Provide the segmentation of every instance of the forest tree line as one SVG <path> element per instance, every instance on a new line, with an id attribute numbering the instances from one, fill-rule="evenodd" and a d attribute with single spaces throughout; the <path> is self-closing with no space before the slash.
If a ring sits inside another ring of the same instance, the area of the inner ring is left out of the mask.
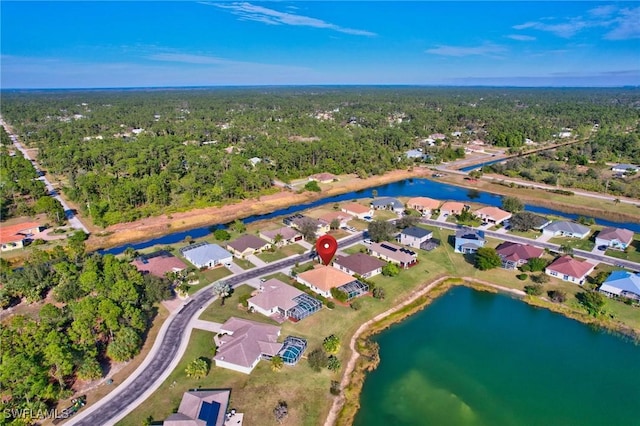
<path id="1" fill-rule="evenodd" d="M 640 117 L 640 90 L 425 88 L 353 88 L 307 87 L 290 89 L 197 89 L 192 90 L 3 92 L 2 113 L 28 145 L 39 149 L 38 160 L 47 171 L 63 178 L 65 192 L 96 224 L 104 226 L 160 213 L 218 204 L 254 196 L 270 190 L 274 178 L 287 181 L 323 171 L 336 174 L 355 173 L 363 177 L 409 166 L 403 152 L 422 146 L 420 142 L 434 133 L 447 134 L 447 139 L 434 147 L 424 147 L 436 163 L 457 158 L 464 152 L 459 145 L 478 138 L 494 145 L 515 148 L 523 147 L 527 138 L 540 143 L 552 140 L 562 129 L 569 128 L 579 137 L 590 137 L 594 124 L 614 135 L 636 127 Z M 255 165 L 248 161 L 254 157 L 262 160 Z M 454 130 L 462 136 L 451 137 Z"/>

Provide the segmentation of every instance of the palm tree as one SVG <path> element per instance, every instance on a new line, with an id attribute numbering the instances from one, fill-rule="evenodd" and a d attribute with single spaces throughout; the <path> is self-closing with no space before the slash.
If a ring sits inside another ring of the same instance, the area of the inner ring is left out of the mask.
<path id="1" fill-rule="evenodd" d="M 279 232 L 274 238 L 274 244 L 277 246 L 279 246 L 283 239 L 283 237 Z"/>
<path id="2" fill-rule="evenodd" d="M 222 305 L 224 305 L 224 302 L 227 297 L 231 294 L 231 289 L 230 285 L 223 281 L 217 281 L 212 288 L 212 291 L 215 296 L 220 298 L 221 304 Z"/>
<path id="3" fill-rule="evenodd" d="M 574 252 L 574 251 L 570 244 L 566 243 L 560 245 L 559 250 L 566 255 L 568 255 L 572 256 Z"/>
<path id="4" fill-rule="evenodd" d="M 620 203 L 620 199 L 619 198 L 615 198 L 613 201 L 616 205 Z"/>
<path id="5" fill-rule="evenodd" d="M 280 371 L 283 367 L 284 363 L 282 358 L 278 355 L 275 355 L 271 360 L 271 367 L 272 371 Z"/>

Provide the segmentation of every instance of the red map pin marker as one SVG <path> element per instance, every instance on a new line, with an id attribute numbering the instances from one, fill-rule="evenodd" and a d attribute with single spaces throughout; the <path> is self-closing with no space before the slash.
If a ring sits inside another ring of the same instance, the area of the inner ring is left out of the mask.
<path id="1" fill-rule="evenodd" d="M 322 260 L 324 265 L 328 265 L 332 259 L 336 252 L 338 248 L 338 244 L 335 238 L 329 235 L 322 235 L 316 242 L 316 249 L 318 254 Z"/>

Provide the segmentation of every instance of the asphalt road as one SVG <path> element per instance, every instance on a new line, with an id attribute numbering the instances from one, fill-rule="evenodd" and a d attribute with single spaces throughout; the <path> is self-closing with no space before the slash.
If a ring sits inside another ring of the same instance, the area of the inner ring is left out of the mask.
<path id="1" fill-rule="evenodd" d="M 192 296 L 173 318 L 158 350 L 151 355 L 152 359 L 144 370 L 125 388 L 113 390 L 113 395 L 108 395 L 98 402 L 94 408 L 88 407 L 84 410 L 92 409 L 84 415 L 81 411 L 75 418 L 70 418 L 66 425 L 92 426 L 113 424 L 112 419 L 121 414 L 137 399 L 152 386 L 158 387 L 161 383 L 154 383 L 168 367 L 178 352 L 183 332 L 187 327 L 192 317 L 199 314 L 200 308 L 215 297 L 210 285 Z M 312 253 L 307 252 L 298 256 L 280 261 L 261 268 L 256 268 L 223 280 L 235 288 L 250 279 L 266 275 L 274 272 L 309 260 L 314 257 Z M 364 233 L 361 232 L 340 241 L 340 246 L 347 246 L 356 243 L 364 238 Z"/>

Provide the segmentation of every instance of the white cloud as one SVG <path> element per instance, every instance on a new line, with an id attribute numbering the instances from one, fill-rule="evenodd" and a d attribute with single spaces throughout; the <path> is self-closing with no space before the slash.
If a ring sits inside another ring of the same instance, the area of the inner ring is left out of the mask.
<path id="1" fill-rule="evenodd" d="M 362 30 L 343 27 L 315 18 L 309 17 L 288 12 L 282 12 L 264 7 L 245 2 L 223 3 L 216 3 L 202 2 L 201 4 L 212 6 L 227 10 L 244 20 L 249 20 L 259 22 L 270 25 L 282 25 L 301 26 L 332 30 L 347 34 L 365 36 L 377 36 L 373 32 Z"/>
<path id="2" fill-rule="evenodd" d="M 212 56 L 190 54 L 178 53 L 154 53 L 145 57 L 148 59 L 156 61 L 184 63 L 189 64 L 212 65 L 223 65 L 231 63 L 232 61 Z"/>
<path id="3" fill-rule="evenodd" d="M 553 19 L 545 18 L 538 21 L 532 21 L 512 26 L 517 30 L 532 29 L 552 33 L 559 37 L 570 38 L 582 31 L 586 29 L 599 27 L 608 29 L 608 32 L 604 34 L 603 38 L 610 40 L 623 40 L 640 38 L 640 7 L 621 9 L 613 5 L 606 5 L 594 8 L 588 11 L 588 17 L 583 17 L 579 16 L 567 18 L 561 22 L 557 19 Z"/>
<path id="4" fill-rule="evenodd" d="M 506 47 L 490 43 L 485 43 L 478 46 L 460 46 L 440 45 L 437 47 L 429 49 L 424 52 L 436 55 L 457 57 L 474 56 L 498 56 L 501 54 L 506 52 Z"/>
<path id="5" fill-rule="evenodd" d="M 525 35 L 513 34 L 510 34 L 505 37 L 515 40 L 522 41 L 532 41 L 536 40 L 536 37 Z"/>

